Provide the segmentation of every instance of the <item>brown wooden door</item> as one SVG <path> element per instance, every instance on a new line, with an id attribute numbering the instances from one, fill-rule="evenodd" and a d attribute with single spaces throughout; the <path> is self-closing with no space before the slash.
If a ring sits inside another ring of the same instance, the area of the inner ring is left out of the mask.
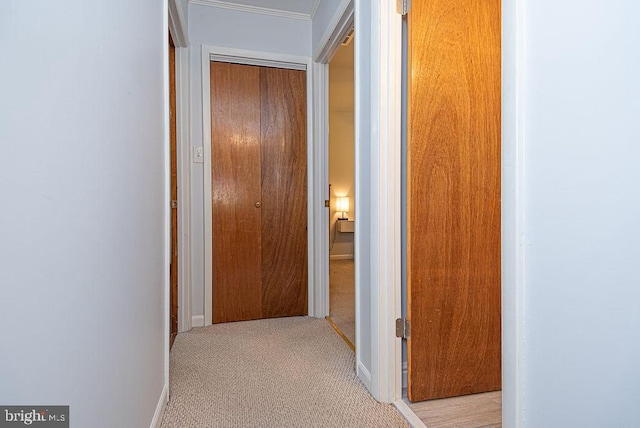
<path id="1" fill-rule="evenodd" d="M 413 3 L 409 16 L 409 65 L 408 200 L 408 317 L 412 325 L 408 343 L 408 395 L 412 402 L 500 389 L 501 383 L 500 149 L 500 42 L 500 0 L 432 0 Z"/>
<path id="2" fill-rule="evenodd" d="M 216 62 L 211 62 L 212 185 L 213 229 L 213 323 L 286 316 L 307 314 L 307 275 L 306 136 L 306 79 L 304 71 L 290 70 Z"/>
<path id="3" fill-rule="evenodd" d="M 172 346 L 177 334 L 178 326 L 177 318 L 178 314 L 178 215 L 177 206 L 172 202 L 177 200 L 177 153 L 176 108 L 176 86 L 175 63 L 175 44 L 169 34 L 169 70 L 170 92 L 170 182 L 171 206 L 171 251 L 170 274 L 170 347 Z"/>
<path id="4" fill-rule="evenodd" d="M 306 123 L 306 76 L 305 71 L 261 67 L 261 125 L 262 173 L 262 280 L 263 298 L 262 302 L 263 318 L 307 314 L 307 248 Z"/>

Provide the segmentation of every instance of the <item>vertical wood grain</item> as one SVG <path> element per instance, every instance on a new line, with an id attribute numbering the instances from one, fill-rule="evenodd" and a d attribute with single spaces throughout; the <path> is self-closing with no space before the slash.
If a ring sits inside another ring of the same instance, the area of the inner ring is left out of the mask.
<path id="1" fill-rule="evenodd" d="M 262 279 L 263 297 L 262 308 L 264 317 L 307 315 L 307 245 L 306 118 L 306 75 L 305 71 L 261 67 L 261 136 L 262 158 Z"/>
<path id="2" fill-rule="evenodd" d="M 411 337 L 408 341 L 409 399 L 414 401 L 498 390 L 501 382 L 500 185 L 500 21 L 500 0 L 430 0 L 413 3 L 409 18 L 409 53 L 410 59 L 408 157 L 408 316 L 412 324 Z"/>
<path id="3" fill-rule="evenodd" d="M 211 95 L 212 174 L 213 248 L 213 323 L 262 318 L 261 251 L 261 209 L 254 205 L 261 200 L 260 99 L 259 67 L 215 62 L 210 63 Z"/>
<path id="4" fill-rule="evenodd" d="M 176 102 L 176 84 L 175 61 L 175 44 L 169 34 L 169 75 L 170 89 L 169 93 L 170 99 L 170 188 L 171 200 L 177 200 L 177 159 Z M 171 208 L 171 252 L 170 275 L 170 347 L 172 346 L 178 329 L 177 321 L 178 313 L 178 215 L 177 208 Z"/>

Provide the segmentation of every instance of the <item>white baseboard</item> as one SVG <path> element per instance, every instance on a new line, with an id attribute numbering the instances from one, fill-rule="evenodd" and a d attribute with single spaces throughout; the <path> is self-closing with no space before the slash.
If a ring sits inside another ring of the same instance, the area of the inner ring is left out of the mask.
<path id="1" fill-rule="evenodd" d="M 192 316 L 191 326 L 194 327 L 203 327 L 204 325 L 204 315 L 194 315 L 196 316 Z"/>
<path id="2" fill-rule="evenodd" d="M 404 400 L 398 399 L 393 404 L 407 421 L 413 428 L 427 428 L 425 424 L 421 421 L 419 417 L 415 414 Z"/>
<path id="3" fill-rule="evenodd" d="M 354 255 L 352 254 L 336 254 L 334 255 L 330 255 L 330 260 L 352 260 L 354 259 Z"/>
<path id="4" fill-rule="evenodd" d="M 151 423 L 150 428 L 160 428 L 162 420 L 166 407 L 168 400 L 168 387 L 166 384 L 163 389 L 158 403 Z"/>
<path id="5" fill-rule="evenodd" d="M 363 362 L 358 362 L 356 368 L 356 373 L 358 377 L 363 383 L 368 391 L 371 391 L 371 374 L 367 368 L 361 363 Z"/>
<path id="6" fill-rule="evenodd" d="M 407 361 L 403 361 L 402 364 L 402 388 L 404 389 L 408 387 L 408 365 Z"/>

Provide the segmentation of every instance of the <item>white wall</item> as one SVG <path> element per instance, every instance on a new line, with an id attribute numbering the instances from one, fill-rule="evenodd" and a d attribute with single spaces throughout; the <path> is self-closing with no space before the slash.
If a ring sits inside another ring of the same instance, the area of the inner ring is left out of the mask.
<path id="1" fill-rule="evenodd" d="M 306 20 L 260 14 L 193 4 L 189 4 L 189 35 L 193 48 L 199 49 L 200 45 L 205 44 L 261 51 L 276 52 L 294 55 L 311 56 L 311 20 Z"/>
<path id="2" fill-rule="evenodd" d="M 638 271 L 640 232 L 640 135 L 638 129 L 640 109 L 640 3 L 634 0 L 580 1 L 536 0 L 522 3 L 527 27 L 519 27 L 524 37 L 523 103 L 524 149 L 524 210 L 525 280 L 524 417 L 526 427 L 638 427 L 640 423 L 640 278 Z"/>
<path id="3" fill-rule="evenodd" d="M 203 146 L 202 119 L 202 87 L 201 64 L 201 45 L 221 46 L 247 50 L 282 53 L 301 56 L 311 56 L 311 21 L 237 11 L 193 4 L 189 4 L 189 23 L 191 95 L 191 144 L 195 146 Z M 204 220 L 204 209 L 203 164 L 192 164 L 191 186 L 192 216 L 192 310 L 194 316 L 204 316 Z"/>
<path id="4" fill-rule="evenodd" d="M 188 0 L 175 0 L 183 15 L 185 20 L 185 24 L 187 28 L 189 23 L 188 20 L 188 9 L 189 5 Z"/>
<path id="5" fill-rule="evenodd" d="M 330 229 L 329 234 L 333 246 L 330 252 L 331 256 L 353 257 L 353 251 L 354 233 L 336 233 L 336 220 L 342 216 L 342 212 L 335 211 L 337 197 L 349 196 L 350 210 L 345 216 L 351 220 L 356 220 L 355 204 L 354 155 L 354 67 L 353 63 L 354 49 L 354 44 L 352 41 L 348 46 L 340 48 L 329 64 L 329 181 L 331 188 Z"/>
<path id="6" fill-rule="evenodd" d="M 2 289 L 0 320 L 3 330 L 0 352 L 0 403 L 20 405 L 49 404 L 70 405 L 71 426 L 112 427 L 149 427 L 164 386 L 166 305 L 166 165 L 165 120 L 166 2 L 152 0 L 93 2 L 69 0 L 64 3 L 24 0 L 0 2 L 0 44 L 3 54 L 0 105 L 0 193 L 3 199 L 0 214 L 0 282 Z"/>

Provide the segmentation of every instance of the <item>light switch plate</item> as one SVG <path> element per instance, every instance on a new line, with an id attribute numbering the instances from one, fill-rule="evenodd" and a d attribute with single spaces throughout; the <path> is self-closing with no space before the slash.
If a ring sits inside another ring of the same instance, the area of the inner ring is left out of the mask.
<path id="1" fill-rule="evenodd" d="M 203 151 L 203 147 L 201 146 L 192 146 L 192 159 L 193 163 L 203 163 L 204 157 Z"/>

